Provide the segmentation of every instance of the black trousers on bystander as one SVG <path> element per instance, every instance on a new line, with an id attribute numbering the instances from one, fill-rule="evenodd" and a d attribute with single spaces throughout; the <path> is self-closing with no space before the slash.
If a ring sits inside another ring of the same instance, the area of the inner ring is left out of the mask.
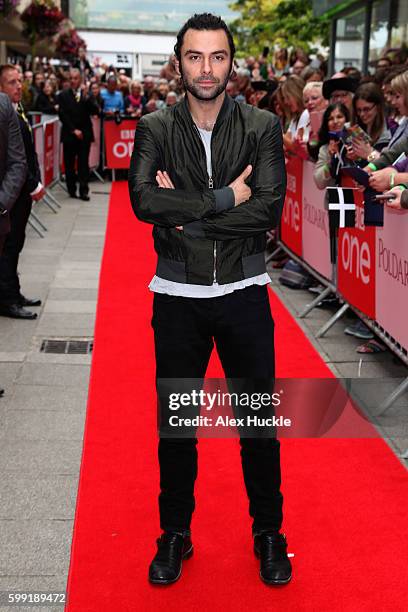
<path id="1" fill-rule="evenodd" d="M 81 140 L 77 139 L 74 141 L 64 142 L 63 147 L 66 181 L 68 191 L 71 196 L 75 196 L 77 181 L 79 184 L 79 193 L 81 197 L 88 195 L 89 189 L 88 182 L 89 184 L 89 153 L 91 143 L 87 140 Z M 75 163 L 77 163 L 77 170 L 76 172 Z"/>
<path id="2" fill-rule="evenodd" d="M 18 303 L 20 296 L 20 286 L 17 269 L 18 269 L 19 256 L 24 246 L 26 233 L 26 227 L 31 210 L 32 204 L 31 196 L 27 193 L 22 193 L 16 201 L 10 212 L 10 218 L 11 230 L 4 238 L 3 250 L 0 259 L 0 304 L 9 305 Z"/>

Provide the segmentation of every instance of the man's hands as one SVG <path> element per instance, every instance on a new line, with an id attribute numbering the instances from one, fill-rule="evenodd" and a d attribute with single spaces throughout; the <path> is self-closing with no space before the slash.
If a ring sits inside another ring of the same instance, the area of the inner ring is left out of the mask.
<path id="1" fill-rule="evenodd" d="M 252 193 L 250 188 L 246 185 L 245 181 L 250 175 L 252 171 L 252 166 L 248 165 L 245 169 L 229 186 L 234 191 L 235 207 L 247 201 L 250 198 Z M 160 188 L 169 189 L 175 189 L 174 185 L 166 171 L 158 170 L 156 174 L 156 182 Z M 175 229 L 182 230 L 183 226 L 179 226 Z"/>
<path id="2" fill-rule="evenodd" d="M 383 195 L 387 195 L 391 194 L 395 196 L 394 199 L 390 199 L 385 201 L 385 204 L 390 208 L 400 210 L 402 209 L 401 202 L 401 196 L 403 191 L 399 187 L 395 187 L 387 192 Z"/>
<path id="3" fill-rule="evenodd" d="M 252 193 L 250 187 L 244 182 L 250 175 L 252 171 L 252 166 L 248 165 L 245 169 L 229 186 L 234 191 L 235 207 L 250 199 Z M 156 176 L 157 183 L 160 188 L 175 189 L 174 185 L 171 180 L 167 172 L 158 170 Z"/>
<path id="4" fill-rule="evenodd" d="M 252 171 L 252 166 L 248 165 L 245 169 L 229 186 L 234 192 L 235 206 L 239 206 L 241 204 L 245 202 L 251 197 L 252 193 L 250 186 L 246 185 L 245 181 L 250 175 Z"/>
<path id="5" fill-rule="evenodd" d="M 328 151 L 331 156 L 338 155 L 339 153 L 339 148 L 338 141 L 336 141 L 332 139 L 332 140 L 329 141 L 328 146 Z"/>
<path id="6" fill-rule="evenodd" d="M 388 167 L 381 170 L 373 172 L 369 180 L 370 187 L 379 192 L 382 192 L 391 187 L 391 178 L 392 174 L 396 174 L 397 172 L 395 168 L 391 167 Z"/>
<path id="7" fill-rule="evenodd" d="M 356 136 L 352 143 L 352 148 L 354 153 L 357 157 L 357 159 L 367 159 L 368 157 L 374 150 L 372 146 L 362 138 Z"/>
<path id="8" fill-rule="evenodd" d="M 171 180 L 167 172 L 166 171 L 162 171 L 158 170 L 156 176 L 156 180 L 160 188 L 175 189 L 174 185 Z"/>
<path id="9" fill-rule="evenodd" d="M 84 139 L 83 138 L 83 134 L 81 130 L 77 129 L 76 128 L 73 132 L 73 133 L 76 137 L 77 138 L 80 140 Z"/>
<path id="10" fill-rule="evenodd" d="M 171 180 L 167 172 L 166 171 L 162 171 L 158 170 L 156 176 L 156 180 L 160 188 L 173 189 L 175 189 L 174 185 Z M 181 231 L 183 230 L 183 226 L 176 226 L 177 230 Z"/>

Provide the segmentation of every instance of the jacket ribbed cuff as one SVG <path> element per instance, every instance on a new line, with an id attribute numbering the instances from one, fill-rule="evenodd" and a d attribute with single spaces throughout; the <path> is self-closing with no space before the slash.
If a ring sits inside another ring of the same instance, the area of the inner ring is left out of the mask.
<path id="1" fill-rule="evenodd" d="M 213 190 L 215 196 L 216 204 L 216 214 L 230 209 L 235 206 L 235 198 L 234 193 L 231 187 L 226 186 L 220 189 Z"/>

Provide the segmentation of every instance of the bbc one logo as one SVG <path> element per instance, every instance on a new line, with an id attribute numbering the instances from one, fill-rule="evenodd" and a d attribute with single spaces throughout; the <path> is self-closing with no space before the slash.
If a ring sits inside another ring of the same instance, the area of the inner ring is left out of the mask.
<path id="1" fill-rule="evenodd" d="M 124 129 L 120 131 L 120 140 L 116 142 L 113 146 L 113 155 L 119 159 L 122 159 L 127 157 L 131 157 L 133 151 L 134 145 L 135 130 L 130 130 Z"/>
<path id="2" fill-rule="evenodd" d="M 300 207 L 296 197 L 292 197 L 291 195 L 287 195 L 285 201 L 283 212 L 283 222 L 288 226 L 295 232 L 300 232 Z M 296 176 L 288 173 L 287 178 L 287 191 L 293 194 L 296 194 L 297 185 L 296 184 Z"/>
<path id="3" fill-rule="evenodd" d="M 351 235 L 349 231 L 344 230 L 341 242 L 341 260 L 343 268 L 351 275 L 362 281 L 367 286 L 370 282 L 371 258 L 371 253 L 368 243 L 364 239 L 360 239 L 355 235 Z M 363 208 L 356 210 L 356 228 L 360 229 L 364 229 L 363 216 Z"/>
<path id="4" fill-rule="evenodd" d="M 300 232 L 300 212 L 299 201 L 295 200 L 289 196 L 287 196 L 285 201 L 285 205 L 283 208 L 283 222 L 296 232 Z"/>

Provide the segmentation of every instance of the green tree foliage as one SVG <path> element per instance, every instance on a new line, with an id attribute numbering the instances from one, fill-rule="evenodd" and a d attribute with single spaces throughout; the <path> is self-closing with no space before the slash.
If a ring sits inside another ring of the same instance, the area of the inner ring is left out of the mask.
<path id="1" fill-rule="evenodd" d="M 312 0 L 236 0 L 230 7 L 242 15 L 231 23 L 231 28 L 241 55 L 255 55 L 260 53 L 265 46 L 272 47 L 275 43 L 281 47 L 299 47 L 309 52 L 317 42 L 327 47 L 329 35 L 329 20 L 324 18 L 317 18 L 312 15 Z"/>

